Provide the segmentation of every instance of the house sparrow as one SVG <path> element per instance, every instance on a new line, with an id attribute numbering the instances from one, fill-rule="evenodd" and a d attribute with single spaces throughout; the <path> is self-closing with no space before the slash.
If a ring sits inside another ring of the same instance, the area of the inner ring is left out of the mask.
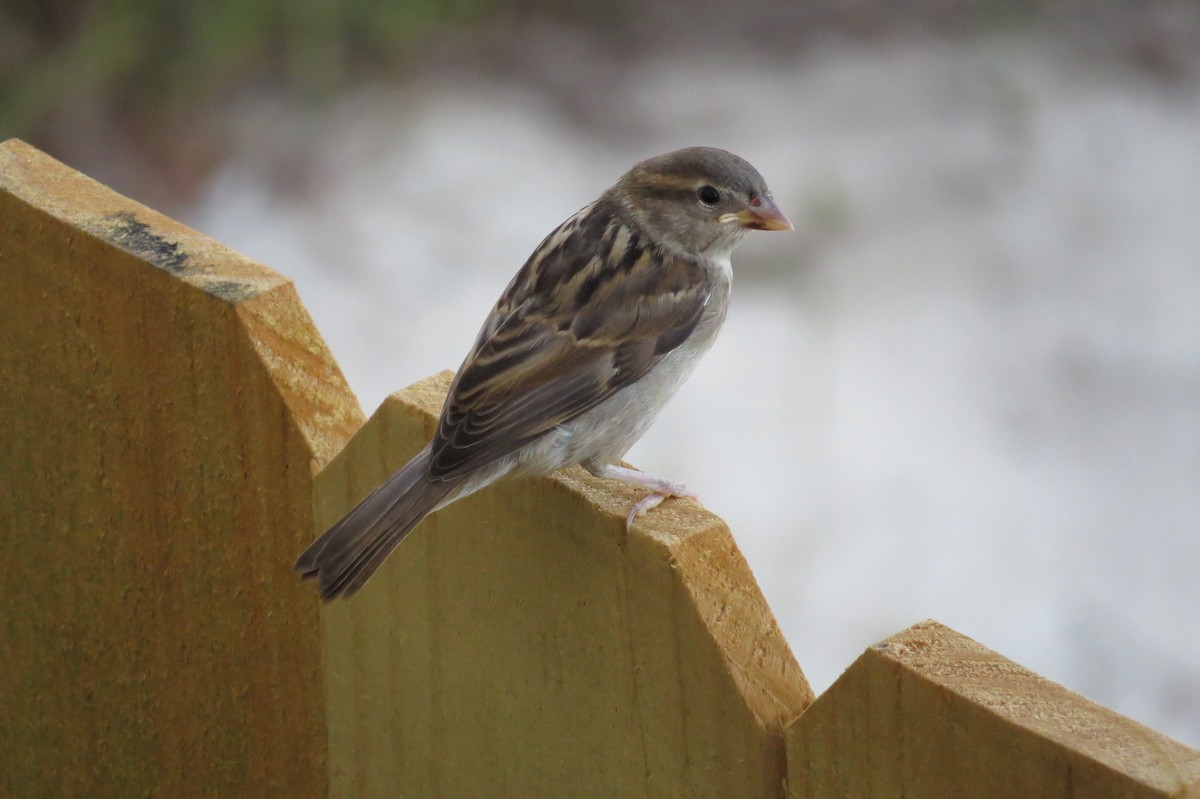
<path id="1" fill-rule="evenodd" d="M 594 476 L 621 479 L 651 492 L 630 509 L 627 525 L 668 497 L 693 496 L 682 485 L 618 464 L 712 343 L 725 318 L 731 286 L 730 252 L 747 230 L 792 230 L 759 173 L 746 160 L 720 149 L 691 146 L 638 163 L 597 199 L 561 224 L 537 248 L 501 295 L 451 384 L 433 441 L 317 540 L 299 558 L 293 568 L 305 578 L 317 577 L 321 598 L 347 597 L 358 591 L 404 537 L 427 515 L 510 474 L 542 475 L 578 463 Z"/>

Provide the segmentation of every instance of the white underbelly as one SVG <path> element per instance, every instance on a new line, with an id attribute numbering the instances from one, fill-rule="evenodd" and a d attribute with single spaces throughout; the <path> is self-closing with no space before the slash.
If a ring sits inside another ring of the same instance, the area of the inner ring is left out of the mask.
<path id="1" fill-rule="evenodd" d="M 574 420 L 562 425 L 525 451 L 518 467 L 522 471 L 548 472 L 563 466 L 584 463 L 600 466 L 616 463 L 642 436 L 654 422 L 658 414 L 691 374 L 700 358 L 711 346 L 725 319 L 730 289 L 729 273 L 725 271 L 719 275 L 705 311 L 692 335 L 637 381 Z"/>

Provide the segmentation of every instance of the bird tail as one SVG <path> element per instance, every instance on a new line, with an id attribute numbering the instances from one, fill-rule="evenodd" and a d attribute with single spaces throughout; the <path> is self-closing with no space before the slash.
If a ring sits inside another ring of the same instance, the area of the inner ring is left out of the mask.
<path id="1" fill-rule="evenodd" d="M 388 555 L 416 525 L 458 487 L 455 481 L 432 481 L 426 476 L 432 452 L 428 446 L 352 509 L 309 547 L 297 560 L 293 568 L 305 579 L 317 578 L 321 598 L 327 601 L 339 597 L 349 597 L 358 591 L 380 566 Z"/>

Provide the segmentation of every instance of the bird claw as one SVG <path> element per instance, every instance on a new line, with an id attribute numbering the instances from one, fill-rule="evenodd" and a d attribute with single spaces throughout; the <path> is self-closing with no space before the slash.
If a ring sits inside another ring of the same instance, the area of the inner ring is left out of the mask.
<path id="1" fill-rule="evenodd" d="M 669 498 L 675 497 L 692 499 L 699 503 L 698 496 L 681 483 L 676 483 L 626 466 L 610 464 L 606 465 L 585 464 L 584 468 L 595 476 L 608 479 L 615 479 L 640 488 L 649 489 L 651 493 L 635 503 L 629 512 L 626 522 L 626 532 L 628 533 L 637 519 Z"/>
<path id="2" fill-rule="evenodd" d="M 626 530 L 630 531 L 636 519 L 644 515 L 652 509 L 662 503 L 668 497 L 664 494 L 652 493 L 641 500 L 635 503 L 631 508 L 627 517 L 626 526 Z"/>
<path id="3" fill-rule="evenodd" d="M 627 517 L 626 532 L 631 531 L 632 527 L 636 520 L 669 498 L 689 498 L 700 504 L 699 497 L 694 493 L 688 490 L 684 484 L 664 481 L 661 485 L 657 486 L 652 492 L 634 504 Z"/>

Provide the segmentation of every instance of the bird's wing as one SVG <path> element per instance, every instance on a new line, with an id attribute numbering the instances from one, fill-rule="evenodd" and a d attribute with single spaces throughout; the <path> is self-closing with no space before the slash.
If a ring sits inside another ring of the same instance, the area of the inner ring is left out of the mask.
<path id="1" fill-rule="evenodd" d="M 519 272 L 497 304 L 453 382 L 432 446 L 431 478 L 446 479 L 475 470 L 506 455 L 580 415 L 638 379 L 691 334 L 700 319 L 712 287 L 706 268 L 699 262 L 662 253 L 614 216 L 593 205 L 584 209 L 551 233 Z"/>

